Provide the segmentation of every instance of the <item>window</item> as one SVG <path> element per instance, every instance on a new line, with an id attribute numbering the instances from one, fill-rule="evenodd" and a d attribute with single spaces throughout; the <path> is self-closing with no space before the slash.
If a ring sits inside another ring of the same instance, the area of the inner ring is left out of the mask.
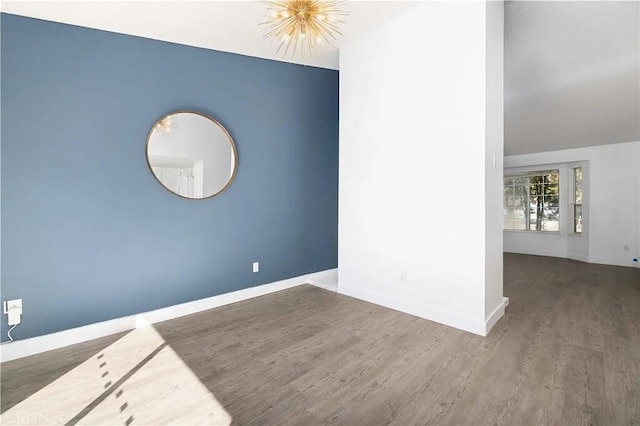
<path id="1" fill-rule="evenodd" d="M 559 174 L 557 170 L 528 173 L 523 175 L 505 176 L 504 181 L 504 229 L 532 231 L 555 232 L 559 231 Z"/>
<path id="2" fill-rule="evenodd" d="M 583 200 L 582 177 L 582 167 L 577 167 L 573 169 L 574 183 L 573 187 L 574 191 L 573 204 L 573 229 L 574 233 L 582 234 L 582 204 Z"/>

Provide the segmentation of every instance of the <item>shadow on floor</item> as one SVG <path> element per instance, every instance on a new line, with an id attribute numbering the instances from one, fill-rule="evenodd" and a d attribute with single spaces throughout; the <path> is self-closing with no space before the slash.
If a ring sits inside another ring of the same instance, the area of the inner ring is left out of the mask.
<path id="1" fill-rule="evenodd" d="M 0 413 L 3 413 L 48 385 L 75 368 L 122 337 L 129 332 L 123 332 L 63 348 L 34 355 L 0 364 L 0 371 L 1 379 L 0 383 L 1 395 Z M 50 356 L 55 352 L 55 357 Z"/>

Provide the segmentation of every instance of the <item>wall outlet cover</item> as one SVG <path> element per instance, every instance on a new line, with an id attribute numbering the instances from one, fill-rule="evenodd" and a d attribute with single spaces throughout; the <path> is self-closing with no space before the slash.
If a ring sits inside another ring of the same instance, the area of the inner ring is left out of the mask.
<path id="1" fill-rule="evenodd" d="M 22 314 L 22 299 L 17 299 L 13 300 L 5 301 L 4 306 L 4 313 L 6 314 L 10 311 L 18 311 Z"/>
<path id="2" fill-rule="evenodd" d="M 17 325 L 21 322 L 22 308 L 22 299 L 17 299 L 13 300 L 5 301 L 4 313 L 8 315 L 8 325 L 13 326 Z"/>

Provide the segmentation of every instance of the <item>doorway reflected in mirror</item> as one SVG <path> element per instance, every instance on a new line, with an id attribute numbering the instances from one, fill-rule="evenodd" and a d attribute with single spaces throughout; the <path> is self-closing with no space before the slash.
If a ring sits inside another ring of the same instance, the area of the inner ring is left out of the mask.
<path id="1" fill-rule="evenodd" d="M 153 175 L 164 188 L 181 197 L 189 199 L 199 199 L 210 198 L 223 192 L 232 182 L 237 170 L 237 152 L 234 142 L 229 133 L 218 121 L 202 113 L 190 111 L 178 111 L 166 115 L 156 122 L 150 131 L 147 139 L 146 154 L 149 167 Z"/>

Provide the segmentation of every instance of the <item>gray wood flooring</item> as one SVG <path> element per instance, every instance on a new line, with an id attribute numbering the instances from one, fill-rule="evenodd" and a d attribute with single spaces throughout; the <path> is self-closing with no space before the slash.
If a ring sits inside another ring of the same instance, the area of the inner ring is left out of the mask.
<path id="1" fill-rule="evenodd" d="M 620 425 L 640 424 L 640 269 L 593 265 L 562 259 L 505 254 L 504 294 L 511 299 L 505 315 L 485 338 L 310 286 L 303 286 L 154 325 L 156 330 L 232 417 L 233 424 L 296 425 L 341 424 L 345 425 L 416 424 L 471 425 L 562 425 L 585 424 Z M 122 336 L 118 335 L 1 364 L 1 408 L 3 413 L 89 358 L 94 357 Z"/>

